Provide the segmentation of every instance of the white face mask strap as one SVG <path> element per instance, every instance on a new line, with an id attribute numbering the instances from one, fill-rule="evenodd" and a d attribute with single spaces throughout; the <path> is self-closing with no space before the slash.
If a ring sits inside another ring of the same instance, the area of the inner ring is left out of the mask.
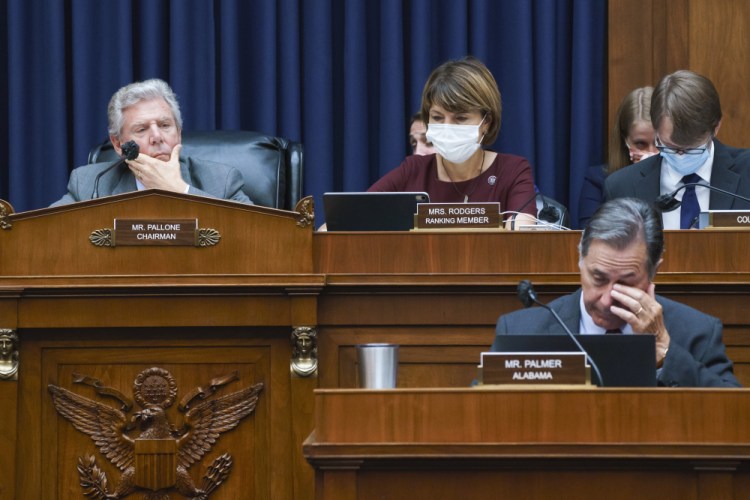
<path id="1" fill-rule="evenodd" d="M 479 131 L 481 129 L 481 125 L 482 125 L 487 116 L 487 113 L 485 113 L 482 119 L 477 126 Z M 481 145 L 486 134 L 484 132 L 478 142 Z"/>

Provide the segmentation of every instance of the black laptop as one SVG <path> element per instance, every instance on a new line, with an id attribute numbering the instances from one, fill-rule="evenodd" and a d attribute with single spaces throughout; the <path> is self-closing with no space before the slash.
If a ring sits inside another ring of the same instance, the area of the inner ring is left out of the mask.
<path id="1" fill-rule="evenodd" d="M 328 231 L 408 231 L 414 227 L 414 216 L 417 212 L 417 203 L 429 203 L 429 196 L 423 192 L 345 192 L 339 193 L 330 192 L 322 194 L 326 221 Z"/>
<path id="2" fill-rule="evenodd" d="M 576 335 L 576 338 L 598 366 L 604 382 L 597 380 L 595 370 L 591 370 L 592 383 L 600 386 L 615 387 L 654 387 L 656 382 L 655 339 L 654 335 Z M 579 352 L 572 340 L 566 335 L 533 335 L 498 335 L 495 340 L 498 352 Z"/>

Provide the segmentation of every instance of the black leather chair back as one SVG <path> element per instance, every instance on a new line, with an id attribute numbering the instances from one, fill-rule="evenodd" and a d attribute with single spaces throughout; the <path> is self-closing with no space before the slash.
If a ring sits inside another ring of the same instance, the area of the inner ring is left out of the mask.
<path id="1" fill-rule="evenodd" d="M 244 191 L 255 204 L 292 211 L 302 196 L 303 168 L 303 148 L 301 144 L 283 138 L 271 136 L 249 131 L 182 131 L 182 155 L 211 161 L 236 168 L 244 178 Z M 108 140 L 89 151 L 88 163 L 114 161 L 118 157 L 111 144 Z"/>

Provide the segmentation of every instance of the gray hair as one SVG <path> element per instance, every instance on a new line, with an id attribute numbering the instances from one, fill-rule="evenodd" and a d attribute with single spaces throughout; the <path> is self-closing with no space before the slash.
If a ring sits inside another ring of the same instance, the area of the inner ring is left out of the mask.
<path id="1" fill-rule="evenodd" d="M 663 227 L 661 213 L 643 200 L 635 198 L 618 198 L 606 202 L 595 212 L 583 232 L 579 245 L 579 254 L 581 259 L 588 255 L 589 248 L 593 240 L 601 241 L 614 248 L 620 250 L 627 248 L 630 244 L 642 238 L 646 245 L 648 259 L 647 264 L 648 272 L 651 279 L 655 276 L 657 266 L 662 256 L 664 249 Z"/>
<path id="2" fill-rule="evenodd" d="M 143 81 L 132 83 L 121 88 L 113 95 L 109 102 L 108 109 L 108 122 L 109 134 L 119 139 L 124 120 L 123 110 L 141 101 L 156 99 L 161 98 L 168 104 L 171 109 L 178 130 L 182 130 L 182 120 L 179 106 L 176 95 L 167 83 L 160 79 L 151 79 Z"/>

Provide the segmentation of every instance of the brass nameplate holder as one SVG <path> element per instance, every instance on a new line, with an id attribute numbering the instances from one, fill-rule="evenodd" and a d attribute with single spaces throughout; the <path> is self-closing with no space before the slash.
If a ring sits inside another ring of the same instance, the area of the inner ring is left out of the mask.
<path id="1" fill-rule="evenodd" d="M 479 381 L 481 385 L 512 384 L 516 385 L 535 384 L 560 385 L 577 385 L 581 384 L 590 385 L 590 369 L 586 362 L 586 357 L 584 353 L 574 352 L 483 352 L 481 356 L 481 363 L 479 367 Z"/>
<path id="2" fill-rule="evenodd" d="M 114 219 L 114 229 L 104 228 L 93 231 L 89 238 L 92 244 L 96 246 L 112 247 L 119 246 L 194 246 L 203 247 L 217 245 L 222 237 L 217 230 L 209 228 L 198 228 L 198 219 Z"/>
<path id="3" fill-rule="evenodd" d="M 699 228 L 722 228 L 745 229 L 750 229 L 750 210 L 712 210 L 714 211 L 701 212 L 699 220 Z"/>
<path id="4" fill-rule="evenodd" d="M 416 230 L 435 229 L 501 229 L 503 224 L 499 203 L 427 203 L 417 205 L 417 212 L 414 226 Z"/>

